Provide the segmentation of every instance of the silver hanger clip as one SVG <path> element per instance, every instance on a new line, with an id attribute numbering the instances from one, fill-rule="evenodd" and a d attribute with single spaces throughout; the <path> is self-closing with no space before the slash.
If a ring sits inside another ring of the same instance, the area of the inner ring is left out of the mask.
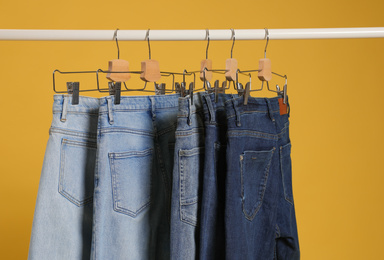
<path id="1" fill-rule="evenodd" d="M 165 95 L 166 84 L 164 83 L 159 84 L 155 83 L 155 94 L 158 95 Z"/>
<path id="2" fill-rule="evenodd" d="M 114 104 L 120 104 L 121 90 L 121 82 L 108 82 L 109 92 L 109 94 L 114 96 Z"/>
<path id="3" fill-rule="evenodd" d="M 72 105 L 78 105 L 79 103 L 79 82 L 67 82 L 67 88 L 68 94 L 71 94 L 72 96 Z"/>

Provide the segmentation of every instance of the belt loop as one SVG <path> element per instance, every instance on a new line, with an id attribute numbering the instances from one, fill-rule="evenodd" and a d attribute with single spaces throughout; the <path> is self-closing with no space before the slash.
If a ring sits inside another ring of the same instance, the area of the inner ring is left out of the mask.
<path id="1" fill-rule="evenodd" d="M 237 126 L 241 126 L 240 117 L 240 113 L 238 105 L 237 99 L 232 99 L 232 103 L 236 114 L 236 124 Z"/>
<path id="2" fill-rule="evenodd" d="M 270 99 L 266 98 L 265 99 L 268 106 L 268 113 L 270 118 L 274 123 L 275 121 L 273 114 L 273 110 L 272 105 L 270 101 Z"/>
<path id="3" fill-rule="evenodd" d="M 211 99 L 209 94 L 205 95 L 204 94 L 204 98 L 206 101 L 207 105 L 210 116 L 210 123 L 215 123 L 216 119 L 215 118 L 215 113 Z"/>
<path id="4" fill-rule="evenodd" d="M 64 96 L 63 104 L 62 109 L 61 120 L 60 118 L 61 122 L 66 122 L 67 112 L 68 105 L 69 99 L 68 101 L 69 97 L 68 96 Z"/>
<path id="5" fill-rule="evenodd" d="M 113 108 L 112 99 L 108 97 L 107 97 L 108 113 L 109 124 L 112 125 L 114 122 L 113 112 Z"/>
<path id="6" fill-rule="evenodd" d="M 154 120 L 156 117 L 156 105 L 154 96 L 151 96 L 149 97 L 151 102 L 151 107 L 152 119 Z"/>

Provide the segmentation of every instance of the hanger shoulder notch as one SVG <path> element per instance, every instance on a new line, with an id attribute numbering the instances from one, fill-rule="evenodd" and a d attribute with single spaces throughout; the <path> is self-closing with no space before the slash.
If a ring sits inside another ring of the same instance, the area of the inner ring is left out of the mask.
<path id="1" fill-rule="evenodd" d="M 272 78 L 271 61 L 271 60 L 267 58 L 264 58 L 259 60 L 259 67 L 258 78 L 263 81 L 270 81 Z"/>
<path id="2" fill-rule="evenodd" d="M 146 60 L 141 62 L 141 70 L 142 72 L 140 76 L 141 79 L 148 82 L 154 82 L 160 79 L 161 77 L 160 69 L 159 66 L 159 62 L 155 60 L 149 59 L 151 60 Z"/>
<path id="3" fill-rule="evenodd" d="M 120 72 L 129 71 L 129 62 L 125 60 L 118 59 L 114 59 L 114 60 L 109 61 L 109 66 L 108 70 L 109 72 L 106 77 L 110 80 L 114 81 L 115 82 L 123 82 L 128 81 L 131 77 L 130 73 L 112 73 L 115 72 Z"/>

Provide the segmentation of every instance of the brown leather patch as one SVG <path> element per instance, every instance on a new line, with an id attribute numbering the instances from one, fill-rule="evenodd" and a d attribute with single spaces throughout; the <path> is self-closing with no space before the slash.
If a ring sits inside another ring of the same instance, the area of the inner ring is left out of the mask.
<path id="1" fill-rule="evenodd" d="M 284 104 L 283 102 L 283 98 L 280 98 L 278 99 L 279 103 L 280 111 L 280 115 L 283 115 L 288 113 L 288 109 L 287 104 Z"/>

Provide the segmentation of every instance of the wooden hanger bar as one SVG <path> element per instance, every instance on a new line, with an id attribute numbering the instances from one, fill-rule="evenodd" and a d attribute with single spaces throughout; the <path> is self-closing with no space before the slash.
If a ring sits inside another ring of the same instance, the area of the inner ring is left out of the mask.
<path id="1" fill-rule="evenodd" d="M 114 40 L 115 30 L 34 30 L 12 29 L 0 29 L 0 40 L 41 41 L 107 41 Z M 384 27 L 363 27 L 359 28 L 323 28 L 301 29 L 268 29 L 270 40 L 307 39 L 331 39 L 354 38 L 384 38 Z M 206 29 L 201 30 L 151 30 L 151 41 L 201 41 L 206 40 Z M 265 40 L 265 29 L 236 29 L 236 40 Z M 146 38 L 147 30 L 119 30 L 119 41 L 144 41 Z M 209 30 L 210 40 L 232 40 L 232 31 L 229 29 L 221 29 L 219 30 Z"/>

